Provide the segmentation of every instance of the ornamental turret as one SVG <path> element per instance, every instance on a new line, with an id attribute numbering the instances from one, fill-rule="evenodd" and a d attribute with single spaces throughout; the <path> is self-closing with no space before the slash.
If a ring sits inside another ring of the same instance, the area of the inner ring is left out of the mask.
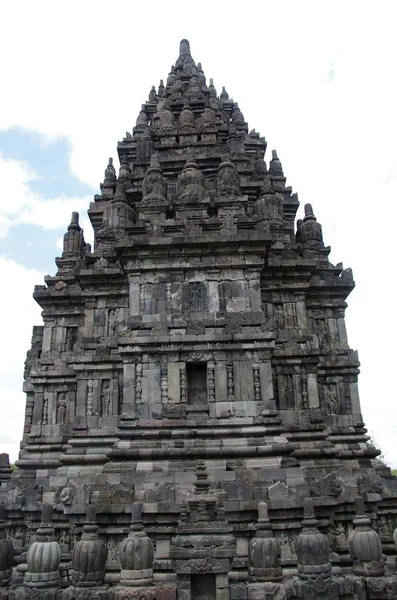
<path id="1" fill-rule="evenodd" d="M 101 184 L 101 189 L 107 187 L 114 188 L 114 187 L 116 183 L 116 171 L 113 165 L 113 158 L 109 158 L 109 161 L 105 171 L 103 184 Z"/>
<path id="2" fill-rule="evenodd" d="M 79 212 L 73 212 L 71 217 L 71 221 L 65 234 L 63 240 L 63 251 L 62 258 L 79 258 L 82 256 L 84 243 L 83 232 L 79 224 Z"/>
<path id="3" fill-rule="evenodd" d="M 172 65 L 171 70 L 167 78 L 166 85 L 166 87 L 171 87 L 174 83 L 176 79 L 176 71 L 174 65 L 173 67 Z"/>
<path id="4" fill-rule="evenodd" d="M 197 76 L 199 80 L 201 85 L 204 86 L 206 85 L 206 78 L 202 68 L 202 66 L 200 62 L 197 65 Z"/>
<path id="5" fill-rule="evenodd" d="M 106 545 L 100 538 L 98 534 L 98 526 L 96 522 L 95 506 L 89 505 L 87 511 L 86 520 L 83 526 L 83 532 L 81 538 L 74 546 L 72 557 L 72 582 L 75 587 L 79 587 L 87 588 L 101 586 L 103 583 L 105 574 L 106 552 Z"/>
<path id="6" fill-rule="evenodd" d="M 204 176 L 200 170 L 197 163 L 193 160 L 188 160 L 178 177 L 179 201 L 184 202 L 197 201 L 205 195 L 204 180 Z"/>
<path id="7" fill-rule="evenodd" d="M 119 551 L 121 568 L 120 581 L 120 586 L 131 587 L 138 587 L 150 585 L 153 581 L 153 565 L 154 553 L 153 544 L 149 537 L 144 530 L 142 522 L 142 504 L 138 502 L 133 502 L 132 520 L 129 536 L 120 543 Z"/>
<path id="8" fill-rule="evenodd" d="M 281 579 L 282 573 L 280 562 L 281 551 L 279 542 L 274 536 L 271 524 L 268 517 L 268 507 L 266 502 L 258 502 L 258 519 L 256 527 L 257 531 L 255 537 L 249 542 L 249 553 L 250 563 L 249 574 L 255 579 L 269 581 Z"/>
<path id="9" fill-rule="evenodd" d="M 129 163 L 126 156 L 124 156 L 121 161 L 120 165 L 119 174 L 119 178 L 118 176 L 119 181 L 125 181 L 125 182 L 129 179 L 131 174 L 130 170 Z"/>
<path id="10" fill-rule="evenodd" d="M 107 226 L 117 229 L 124 229 L 129 224 L 133 223 L 133 210 L 128 203 L 124 182 L 119 180 L 117 186 L 115 196 L 111 202 L 110 206 L 108 207 L 107 222 Z"/>
<path id="11" fill-rule="evenodd" d="M 300 230 L 300 237 L 301 241 L 305 248 L 314 249 L 322 248 L 324 246 L 323 241 L 322 228 L 320 223 L 318 223 L 313 211 L 311 204 L 307 204 L 304 206 L 305 216 L 302 223 Z"/>
<path id="12" fill-rule="evenodd" d="M 149 102 L 152 103 L 157 102 L 158 97 L 156 91 L 155 86 L 152 86 L 152 87 L 149 93 Z"/>
<path id="13" fill-rule="evenodd" d="M 299 576 L 304 579 L 329 576 L 331 572 L 331 565 L 329 561 L 329 543 L 328 538 L 319 531 L 317 527 L 318 522 L 315 517 L 313 506 L 313 502 L 311 498 L 306 498 L 304 501 L 304 516 L 302 524 L 302 530 L 296 540 L 295 547 L 297 558 Z"/>
<path id="14" fill-rule="evenodd" d="M 385 570 L 381 540 L 379 535 L 371 526 L 371 521 L 366 515 L 364 502 L 363 498 L 360 496 L 355 498 L 355 511 L 356 515 L 353 521 L 354 529 L 348 536 L 348 547 L 350 555 L 353 560 L 353 571 L 355 575 L 360 576 L 372 576 L 371 577 L 383 575 Z"/>
<path id="15" fill-rule="evenodd" d="M 260 193 L 259 199 L 254 203 L 254 214 L 258 216 L 261 223 L 265 222 L 275 227 L 279 227 L 284 225 L 283 208 L 283 199 L 273 191 L 269 178 L 265 177 Z"/>
<path id="16" fill-rule="evenodd" d="M 229 95 L 226 90 L 224 86 L 222 87 L 222 91 L 220 95 L 220 98 L 222 101 L 227 100 L 229 99 Z"/>
<path id="17" fill-rule="evenodd" d="M 167 196 L 167 184 L 160 165 L 158 153 L 157 152 L 152 155 L 149 168 L 143 180 L 142 189 L 143 196 L 141 205 L 138 207 L 139 219 L 148 219 L 152 218 L 159 219 L 166 219 L 166 210 L 168 205 Z"/>
<path id="18" fill-rule="evenodd" d="M 208 103 L 204 108 L 203 112 L 201 116 L 201 131 L 205 133 L 216 133 L 217 128 L 216 125 L 216 117 L 215 112 Z M 207 138 L 204 138 L 208 141 L 211 141 Z"/>
<path id="19" fill-rule="evenodd" d="M 227 196 L 232 197 L 241 195 L 240 182 L 240 176 L 236 170 L 234 164 L 227 158 L 222 161 L 218 168 L 216 179 L 216 186 L 217 194 L 221 196 Z"/>
<path id="20" fill-rule="evenodd" d="M 186 98 L 184 106 L 180 114 L 178 124 L 178 128 L 180 133 L 187 134 L 195 132 L 195 117 L 189 102 Z"/>
<path id="21" fill-rule="evenodd" d="M 176 67 L 182 67 L 185 72 L 191 72 L 191 67 L 196 65 L 191 55 L 189 40 L 183 39 L 180 43 L 180 51 L 179 56 L 176 63 Z"/>
<path id="22" fill-rule="evenodd" d="M 269 165 L 269 168 L 271 175 L 278 177 L 284 177 L 284 175 L 281 161 L 279 159 L 276 150 L 272 150 L 272 158 Z"/>
<path id="23" fill-rule="evenodd" d="M 36 540 L 31 545 L 28 550 L 26 559 L 28 568 L 24 578 L 24 585 L 28 587 L 43 588 L 54 588 L 60 586 L 60 570 L 61 550 L 59 545 L 55 538 L 55 531 L 52 525 L 52 519 L 53 509 L 50 504 L 44 504 L 41 513 L 41 522 L 37 532 Z"/>
<path id="24" fill-rule="evenodd" d="M 176 133 L 174 122 L 174 117 L 172 112 L 170 108 L 170 103 L 168 99 L 163 95 L 158 102 L 156 112 L 154 116 L 154 124 L 158 129 L 160 134 L 165 135 L 172 135 Z"/>
<path id="25" fill-rule="evenodd" d="M 243 114 L 240 109 L 237 103 L 235 103 L 234 106 L 231 116 L 231 122 L 235 124 L 238 131 L 239 130 L 244 131 L 248 134 L 248 127 Z"/>

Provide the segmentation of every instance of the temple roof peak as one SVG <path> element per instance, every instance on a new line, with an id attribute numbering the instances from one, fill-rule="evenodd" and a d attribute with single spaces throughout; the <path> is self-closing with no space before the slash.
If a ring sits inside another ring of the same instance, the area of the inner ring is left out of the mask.
<path id="1" fill-rule="evenodd" d="M 180 48 L 179 55 L 178 59 L 176 63 L 176 67 L 183 67 L 184 71 L 187 70 L 187 71 L 191 70 L 195 63 L 191 55 L 190 48 L 190 44 L 188 40 L 184 39 L 180 41 Z M 190 67 L 187 66 L 186 63 L 190 64 Z"/>
<path id="2" fill-rule="evenodd" d="M 180 53 L 179 51 L 180 56 L 184 55 L 188 55 L 191 56 L 190 49 L 190 44 L 188 40 L 186 39 L 182 39 L 180 43 Z"/>

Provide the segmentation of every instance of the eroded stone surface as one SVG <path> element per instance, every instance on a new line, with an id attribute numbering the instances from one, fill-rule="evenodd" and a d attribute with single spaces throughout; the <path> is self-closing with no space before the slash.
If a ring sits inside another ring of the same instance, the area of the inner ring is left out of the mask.
<path id="1" fill-rule="evenodd" d="M 19 470 L 11 476 L 6 456 L 0 462 L 0 499 L 7 511 L 7 532 L 20 567 L 8 585 L 10 556 L 0 567 L 0 579 L 9 598 L 144 598 L 169 600 L 211 597 L 230 599 L 339 598 L 343 600 L 393 597 L 396 585 L 393 533 L 395 526 L 397 484 L 369 444 L 362 419 L 357 386 L 358 356 L 348 345 L 344 317 L 347 297 L 354 286 L 352 270 L 330 263 L 322 232 L 311 205 L 305 205 L 304 218 L 294 225 L 299 202 L 289 186 L 276 151 L 265 165 L 266 140 L 248 126 L 240 108 L 223 88 L 221 95 L 190 55 L 189 43 L 183 39 L 179 58 L 157 90 L 153 87 L 133 129 L 118 145 L 119 174 L 110 158 L 100 190 L 88 210 L 95 233 L 94 250 L 86 242 L 75 212 L 65 234 L 62 256 L 56 259 L 57 273 L 35 288 L 34 297 L 43 309 L 43 325 L 34 328 L 25 368 L 26 414 Z M 34 587 L 35 581 L 44 582 L 46 572 L 26 575 L 30 588 L 23 584 L 25 552 L 36 541 L 42 504 L 52 504 L 54 512 L 50 544 L 59 543 L 62 554 L 58 589 L 41 590 Z M 364 522 L 366 536 L 377 542 L 377 555 L 366 556 L 359 529 Z M 353 499 L 360 493 L 367 512 L 354 520 Z M 101 548 L 99 561 L 78 557 L 95 545 Z M 96 505 L 96 526 L 85 519 L 88 505 Z M 381 550 L 388 558 L 385 577 Z"/>

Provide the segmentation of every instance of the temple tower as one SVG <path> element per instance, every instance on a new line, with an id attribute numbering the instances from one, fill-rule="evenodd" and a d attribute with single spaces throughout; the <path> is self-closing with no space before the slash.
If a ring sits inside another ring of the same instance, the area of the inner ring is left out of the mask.
<path id="1" fill-rule="evenodd" d="M 110 158 L 100 190 L 88 209 L 96 240 L 92 250 L 85 242 L 77 213 L 73 213 L 56 273 L 35 289 L 34 297 L 43 310 L 43 325 L 35 327 L 25 369 L 26 417 L 18 471 L 0 485 L 17 561 L 23 564 L 25 550 L 39 526 L 42 503 L 53 505 L 53 529 L 62 553 L 60 569 L 66 569 L 74 551 L 70 585 L 99 587 L 92 597 L 131 597 L 170 600 L 286 598 L 387 598 L 387 589 L 394 589 L 395 552 L 392 536 L 397 505 L 397 485 L 365 433 L 357 387 L 359 357 L 348 345 L 345 323 L 346 299 L 354 286 L 352 271 L 331 263 L 319 223 L 309 203 L 295 226 L 299 199 L 287 185 L 281 161 L 275 150 L 265 164 L 266 140 L 249 127 L 240 108 L 224 88 L 220 95 L 192 58 L 187 40 L 181 41 L 179 57 L 158 89 L 152 88 L 132 130 L 117 146 L 120 165 L 118 176 Z M 368 534 L 377 542 L 375 557 L 383 567 L 363 572 L 358 584 L 353 565 L 361 564 L 360 532 L 352 536 L 357 495 L 380 532 Z M 101 547 L 101 565 L 81 554 L 89 545 Z M 131 512 L 139 505 L 139 517 L 130 532 Z M 88 507 L 95 506 L 95 525 L 85 517 Z M 137 560 L 135 549 L 143 547 L 146 560 Z M 84 594 L 73 587 L 64 597 Z"/>

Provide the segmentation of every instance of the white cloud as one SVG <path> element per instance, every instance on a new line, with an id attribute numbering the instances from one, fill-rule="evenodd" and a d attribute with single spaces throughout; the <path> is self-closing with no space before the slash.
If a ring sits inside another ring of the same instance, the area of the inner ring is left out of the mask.
<path id="1" fill-rule="evenodd" d="M 61 196 L 54 198 L 44 199 L 30 188 L 29 183 L 35 180 L 39 177 L 26 162 L 4 158 L 0 151 L 0 179 L 2 186 L 0 197 L 0 238 L 5 238 L 12 226 L 20 224 L 33 224 L 45 229 L 57 229 L 62 227 L 67 228 L 72 211 L 86 211 L 91 197 L 74 197 L 70 198 Z"/>

